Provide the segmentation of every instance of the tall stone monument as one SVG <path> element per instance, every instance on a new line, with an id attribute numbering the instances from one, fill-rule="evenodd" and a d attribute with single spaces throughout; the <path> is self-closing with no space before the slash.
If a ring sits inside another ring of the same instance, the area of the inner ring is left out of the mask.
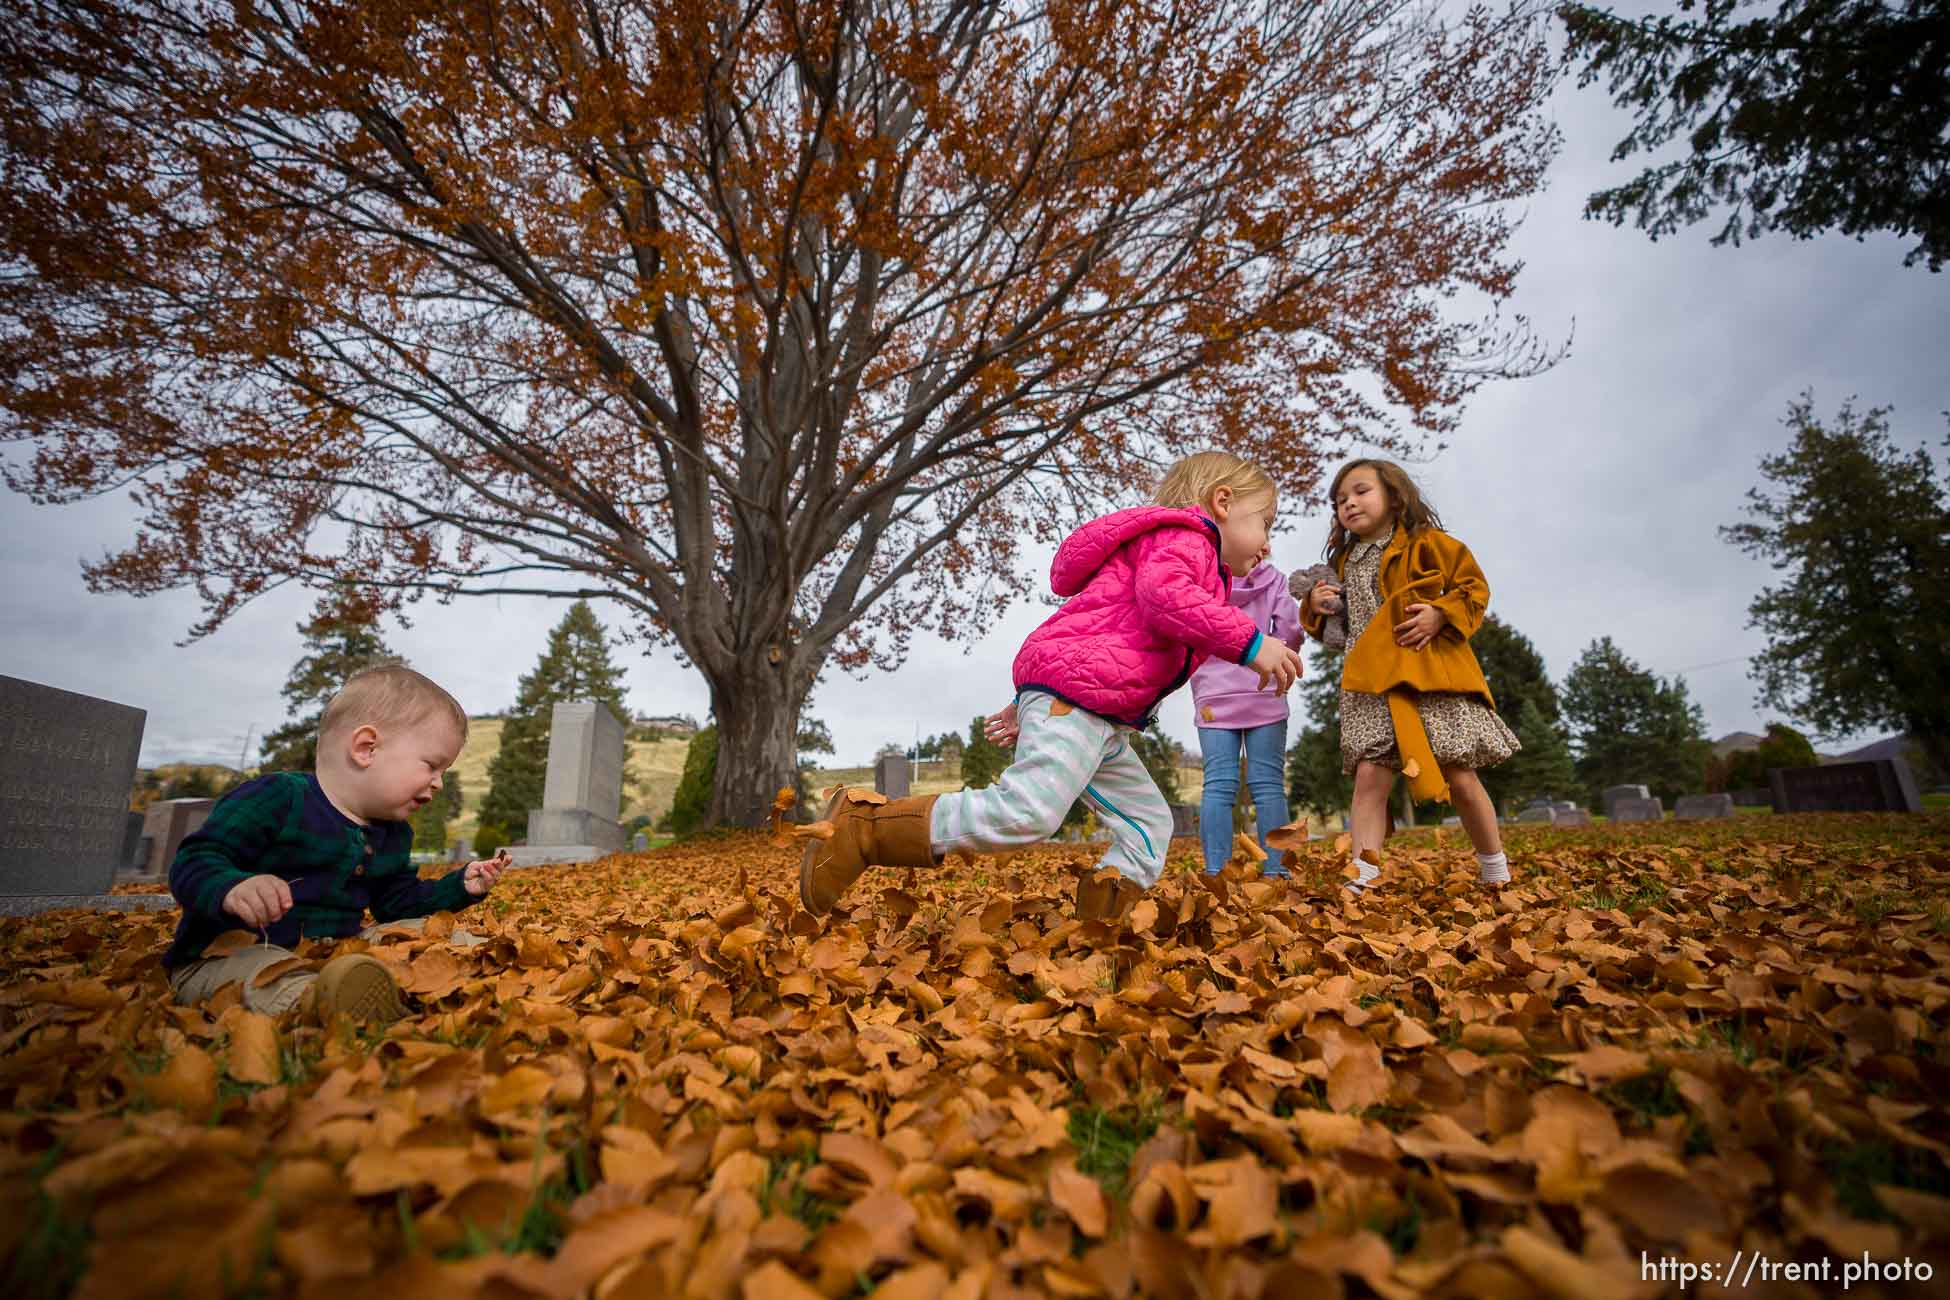
<path id="1" fill-rule="evenodd" d="M 911 788 L 910 775 L 910 762 L 903 754 L 889 754 L 878 757 L 875 764 L 875 789 L 890 799 L 908 797 Z"/>
<path id="2" fill-rule="evenodd" d="M 109 895 L 127 837 L 129 800 L 146 716 L 145 710 L 0 675 L 0 914 L 30 914 L 61 907 L 159 909 L 175 905 L 166 895 Z"/>
<path id="3" fill-rule="evenodd" d="M 618 820 L 625 749 L 625 724 L 605 703 L 591 700 L 560 702 L 553 707 L 543 806 L 529 813 L 527 844 L 509 849 L 514 866 L 588 861 L 624 850 L 628 839 Z"/>

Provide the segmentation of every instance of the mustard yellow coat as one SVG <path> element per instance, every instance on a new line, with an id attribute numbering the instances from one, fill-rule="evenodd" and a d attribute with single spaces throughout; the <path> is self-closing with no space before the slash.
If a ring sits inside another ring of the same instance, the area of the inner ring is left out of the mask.
<path id="1" fill-rule="evenodd" d="M 1449 789 L 1430 748 L 1426 732 L 1412 700 L 1417 693 L 1436 691 L 1475 695 L 1494 709 L 1494 699 L 1468 640 L 1484 618 L 1490 594 L 1485 578 L 1465 544 L 1435 528 L 1410 531 L 1399 527 L 1381 554 L 1377 611 L 1345 657 L 1342 681 L 1344 690 L 1386 697 L 1412 795 L 1417 801 L 1449 800 Z M 1408 605 L 1431 604 L 1446 614 L 1447 622 L 1426 646 L 1412 650 L 1397 644 L 1393 628 L 1407 618 Z M 1323 616 L 1307 601 L 1300 615 L 1307 633 L 1319 638 Z M 1346 556 L 1337 565 L 1337 575 L 1345 578 Z"/>

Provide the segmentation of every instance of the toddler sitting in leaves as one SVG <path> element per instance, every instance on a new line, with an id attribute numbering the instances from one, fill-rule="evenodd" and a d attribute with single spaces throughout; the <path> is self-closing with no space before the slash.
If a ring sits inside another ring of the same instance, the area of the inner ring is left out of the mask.
<path id="1" fill-rule="evenodd" d="M 504 853 L 423 882 L 411 862 L 411 816 L 434 797 L 466 738 L 467 717 L 453 697 L 428 678 L 399 664 L 359 672 L 330 700 L 321 720 L 314 773 L 278 772 L 251 779 L 218 801 L 204 827 L 184 840 L 169 870 L 170 888 L 184 912 L 164 962 L 178 1003 L 197 1003 L 236 983 L 246 1008 L 273 1016 L 296 1007 L 327 1022 L 341 1013 L 356 1021 L 390 1021 L 402 1013 L 399 988 L 386 965 L 367 954 L 343 954 L 318 965 L 289 950 L 303 938 L 377 937 L 379 927 L 364 928 L 365 911 L 386 924 L 464 908 L 487 893 L 508 861 Z M 456 929 L 451 941 L 468 945 L 480 940 Z"/>

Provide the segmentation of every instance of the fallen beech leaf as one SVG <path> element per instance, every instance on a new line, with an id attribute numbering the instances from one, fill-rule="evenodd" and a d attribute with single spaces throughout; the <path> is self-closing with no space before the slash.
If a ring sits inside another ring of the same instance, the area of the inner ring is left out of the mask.
<path id="1" fill-rule="evenodd" d="M 1501 1243 L 1504 1254 L 1536 1285 L 1561 1300 L 1630 1300 L 1659 1293 L 1660 1283 L 1641 1281 L 1635 1258 L 1631 1267 L 1602 1268 L 1546 1239 L 1543 1235 L 1526 1227 L 1512 1226 L 1504 1232 Z"/>
<path id="2" fill-rule="evenodd" d="M 1343 854 L 1350 852 L 1352 845 L 1352 834 L 1344 832 L 1336 837 L 1333 843 L 1334 853 Z"/>
<path id="3" fill-rule="evenodd" d="M 524 1065 L 516 1067 L 495 1080 L 480 1096 L 479 1104 L 484 1115 L 495 1115 L 538 1105 L 547 1097 L 554 1083 L 554 1075 L 534 1066 Z"/>
<path id="4" fill-rule="evenodd" d="M 821 820 L 792 827 L 791 834 L 794 840 L 812 839 L 829 840 L 834 836 L 836 827 L 829 821 Z"/>
<path id="5" fill-rule="evenodd" d="M 185 1044 L 171 1055 L 161 1072 L 142 1081 L 142 1092 L 151 1102 L 197 1114 L 206 1113 L 216 1104 L 218 1073 L 215 1061 L 207 1051 L 193 1044 Z"/>
<path id="6" fill-rule="evenodd" d="M 227 1074 L 241 1082 L 267 1085 L 276 1083 L 282 1076 L 281 1054 L 276 1025 L 267 1015 L 240 1009 L 230 1026 L 230 1040 L 225 1062 Z"/>
<path id="7" fill-rule="evenodd" d="M 1264 839 L 1272 849 L 1284 851 L 1288 850 L 1297 851 L 1304 850 L 1309 843 L 1307 822 L 1301 820 L 1278 827 L 1268 832 Z"/>
<path id="8" fill-rule="evenodd" d="M 238 929 L 223 931 L 209 942 L 202 951 L 201 956 L 205 958 L 212 958 L 232 956 L 258 944 L 258 937 L 254 932 Z"/>
<path id="9" fill-rule="evenodd" d="M 1073 1164 L 1058 1163 L 1050 1168 L 1050 1192 L 1052 1201 L 1064 1212 L 1086 1237 L 1100 1238 L 1105 1235 L 1108 1225 L 1108 1212 L 1102 1190 L 1096 1180 L 1078 1171 Z"/>
<path id="10" fill-rule="evenodd" d="M 741 1293 L 745 1300 L 826 1300 L 822 1292 L 813 1288 L 777 1260 L 769 1260 L 745 1277 L 741 1286 Z"/>

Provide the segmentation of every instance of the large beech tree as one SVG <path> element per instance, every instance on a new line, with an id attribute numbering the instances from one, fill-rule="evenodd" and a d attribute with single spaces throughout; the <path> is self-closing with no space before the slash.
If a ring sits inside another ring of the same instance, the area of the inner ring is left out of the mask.
<path id="1" fill-rule="evenodd" d="M 51 503 L 131 486 L 142 523 L 126 548 L 87 568 L 91 586 L 140 593 L 195 583 L 207 604 L 199 635 L 274 584 L 357 585 L 394 600 L 491 592 L 608 599 L 706 676 L 721 740 L 712 815 L 755 823 L 792 773 L 801 702 L 823 667 L 891 666 L 921 631 L 965 638 L 1029 585 L 1017 555 L 1090 511 L 1134 498 L 1172 456 L 1217 442 L 1259 459 L 1295 493 L 1355 434 L 1395 450 L 1442 440 L 1475 385 L 1548 362 L 1522 324 L 1495 316 L 1514 279 L 1506 204 L 1535 192 L 1556 140 L 1540 109 L 1557 73 L 1537 11 L 1478 9 L 1447 22 L 1403 0 L 1024 0 L 215 0 L 4 0 L 4 259 L 0 350 L 12 486 Z"/>

